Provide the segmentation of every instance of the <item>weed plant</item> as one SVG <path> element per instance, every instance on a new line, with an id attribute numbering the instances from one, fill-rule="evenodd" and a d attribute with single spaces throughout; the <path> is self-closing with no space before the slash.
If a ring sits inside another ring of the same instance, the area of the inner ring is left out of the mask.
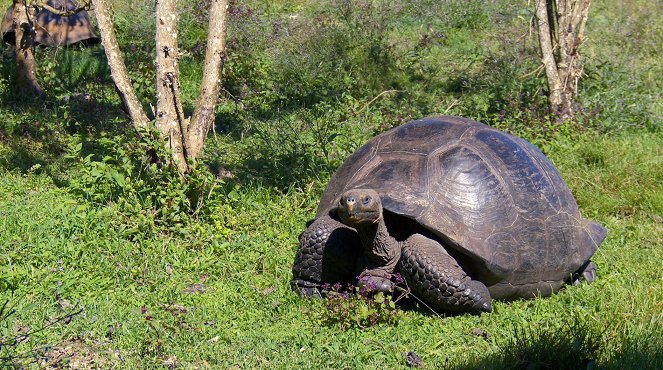
<path id="1" fill-rule="evenodd" d="M 321 287 L 325 300 L 326 310 L 321 314 L 321 324 L 336 326 L 343 330 L 354 329 L 364 329 L 378 325 L 397 325 L 401 310 L 396 306 L 398 302 L 409 296 L 410 290 L 403 288 L 404 279 L 398 274 L 389 277 L 394 285 L 394 289 L 390 292 L 376 291 L 376 286 L 365 277 L 359 275 L 357 287 L 351 284 L 344 286 L 340 283 L 330 284 L 325 284 Z"/>
<path id="2" fill-rule="evenodd" d="M 231 2 L 223 85 L 215 123 L 199 167 L 186 181 L 155 158 L 166 158 L 151 139 L 138 139 L 120 107 L 101 48 L 38 49 L 38 76 L 49 97 L 42 101 L 19 101 L 12 95 L 13 49 L 3 45 L 0 84 L 0 302 L 9 302 L 0 316 L 0 367 L 201 368 L 400 368 L 423 363 L 426 368 L 569 368 L 654 369 L 663 367 L 663 292 L 660 262 L 663 258 L 663 139 L 661 131 L 661 4 L 641 1 L 593 3 L 584 50 L 586 65 L 578 96 L 586 110 L 574 121 L 558 124 L 549 120 L 535 34 L 531 32 L 532 10 L 525 1 L 412 1 L 396 2 L 358 0 L 255 1 Z M 315 212 L 319 197 L 335 168 L 372 136 L 412 119 L 439 114 L 455 114 L 477 119 L 532 141 L 548 155 L 572 190 L 585 217 L 599 221 L 609 229 L 608 237 L 595 256 L 599 277 L 593 284 L 568 287 L 546 299 L 494 303 L 492 314 L 441 316 L 415 300 L 332 291 L 328 300 L 301 299 L 290 290 L 291 269 L 299 233 Z M 134 85 L 147 109 L 154 96 L 153 45 L 153 2 L 113 2 L 117 29 Z M 182 87 L 186 110 L 192 110 L 200 78 L 207 17 L 203 2 L 181 0 Z M 72 305 L 85 310 L 63 321 Z"/>

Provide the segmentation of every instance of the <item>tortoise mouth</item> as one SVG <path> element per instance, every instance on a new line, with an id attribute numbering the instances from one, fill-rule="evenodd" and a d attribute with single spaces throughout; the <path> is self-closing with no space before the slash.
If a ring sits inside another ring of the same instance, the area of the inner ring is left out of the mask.
<path id="1" fill-rule="evenodd" d="M 380 212 L 376 211 L 360 211 L 348 213 L 347 210 L 339 209 L 338 214 L 342 221 L 349 226 L 367 224 L 371 224 L 375 223 L 379 220 L 380 216 Z"/>

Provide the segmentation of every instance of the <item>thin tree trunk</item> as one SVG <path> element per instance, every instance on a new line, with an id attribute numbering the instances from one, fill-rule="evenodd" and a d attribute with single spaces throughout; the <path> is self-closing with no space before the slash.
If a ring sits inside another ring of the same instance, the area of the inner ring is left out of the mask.
<path id="1" fill-rule="evenodd" d="M 214 112 L 220 89 L 220 84 L 225 47 L 225 39 L 227 23 L 228 0 L 212 0 L 210 5 L 209 16 L 208 38 L 204 69 L 201 87 L 186 139 L 188 156 L 192 159 L 197 159 L 200 155 L 207 135 L 214 120 Z"/>
<path id="2" fill-rule="evenodd" d="M 179 70 L 178 65 L 179 53 L 177 39 L 177 26 L 178 22 L 176 0 L 156 0 L 156 51 L 157 97 L 156 124 L 161 134 L 162 141 L 166 142 L 166 147 L 171 150 L 174 162 L 181 174 L 188 171 L 186 150 L 184 146 L 184 140 L 187 130 L 187 121 L 182 110 L 181 97 L 179 85 Z"/>
<path id="3" fill-rule="evenodd" d="M 134 125 L 139 131 L 148 129 L 150 121 L 147 116 L 139 101 L 131 83 L 117 40 L 109 8 L 105 0 L 92 0 L 102 42 L 109 64 L 111 71 L 111 75 L 124 105 Z"/>
<path id="4" fill-rule="evenodd" d="M 580 59 L 579 48 L 584 40 L 584 33 L 591 0 L 537 0 L 536 7 L 536 14 L 540 46 L 549 89 L 549 102 L 553 113 L 557 115 L 558 120 L 562 121 L 571 118 L 578 108 L 575 100 L 578 82 L 582 74 L 582 64 Z"/>
<path id="5" fill-rule="evenodd" d="M 551 36 L 552 30 L 548 15 L 547 0 L 538 0 L 536 6 L 536 15 L 538 28 L 539 40 L 542 56 L 542 62 L 544 66 L 548 83 L 549 93 L 549 103 L 553 112 L 564 114 L 567 109 L 564 105 L 563 88 L 554 54 L 553 43 Z"/>
<path id="6" fill-rule="evenodd" d="M 34 55 L 35 41 L 35 32 L 32 20 L 35 19 L 36 14 L 32 14 L 25 0 L 14 0 L 14 10 L 12 16 L 12 21 L 15 34 L 15 44 L 17 68 L 17 74 L 16 87 L 19 95 L 30 96 L 43 97 L 45 94 L 38 82 L 36 76 L 36 64 Z"/>
<path id="7" fill-rule="evenodd" d="M 560 55 L 561 65 L 565 71 L 562 80 L 565 87 L 565 98 L 572 103 L 577 93 L 577 83 L 581 76 L 583 68 L 580 57 L 579 48 L 584 40 L 584 32 L 589 10 L 591 4 L 591 0 L 577 0 L 571 1 L 567 0 L 564 6 L 564 13 L 557 15 L 564 18 L 564 23 L 556 30 L 559 34 L 560 44 L 564 46 L 560 50 Z"/>

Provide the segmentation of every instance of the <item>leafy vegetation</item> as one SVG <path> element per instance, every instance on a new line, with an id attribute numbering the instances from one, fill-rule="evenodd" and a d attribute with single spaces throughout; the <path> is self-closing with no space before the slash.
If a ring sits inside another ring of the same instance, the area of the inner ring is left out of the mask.
<path id="1" fill-rule="evenodd" d="M 12 96 L 13 68 L 12 50 L 3 45 L 0 82 L 0 303 L 10 302 L 0 310 L 0 366 L 88 366 L 130 368 L 406 368 L 406 353 L 418 353 L 425 368 L 663 368 L 663 272 L 663 145 L 661 91 L 663 27 L 660 1 L 605 2 L 593 4 L 584 51 L 587 61 L 579 95 L 586 111 L 577 121 L 559 124 L 549 122 L 535 38 L 528 32 L 532 13 L 525 1 L 428 1 L 314 0 L 261 2 L 252 0 L 232 3 L 223 93 L 201 166 L 186 184 L 149 154 L 158 147 L 136 137 L 119 105 L 101 49 L 38 49 L 38 76 L 48 96 L 45 101 L 21 102 Z M 365 301 L 362 297 L 324 301 L 298 298 L 290 289 L 291 268 L 299 234 L 314 214 L 320 194 L 334 169 L 369 137 L 412 119 L 434 114 L 452 114 L 477 119 L 530 140 L 549 156 L 573 191 L 584 215 L 609 227 L 608 237 L 596 255 L 599 279 L 594 284 L 569 287 L 547 299 L 494 303 L 494 313 L 480 316 L 438 316 L 413 299 Z M 134 83 L 146 104 L 154 94 L 151 70 L 153 42 L 152 2 L 114 2 L 118 33 Z M 199 2 L 182 0 L 182 74 L 185 109 L 191 111 L 200 75 L 206 11 Z"/>

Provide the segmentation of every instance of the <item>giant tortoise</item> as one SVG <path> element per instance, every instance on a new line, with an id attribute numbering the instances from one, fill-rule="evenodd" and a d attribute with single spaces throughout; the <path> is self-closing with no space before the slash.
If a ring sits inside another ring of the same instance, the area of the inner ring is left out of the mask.
<path id="1" fill-rule="evenodd" d="M 67 17 L 56 14 L 42 7 L 34 20 L 35 26 L 35 43 L 46 46 L 68 46 L 79 43 L 88 46 L 94 45 L 99 43 L 100 39 L 95 33 L 89 14 L 84 10 Z M 12 4 L 5 14 L 1 26 L 4 42 L 14 45 L 15 41 L 15 33 L 13 28 L 12 17 L 14 7 Z M 78 8 L 77 2 L 72 0 L 50 0 L 46 3 L 53 8 L 60 10 L 73 11 Z"/>
<path id="2" fill-rule="evenodd" d="M 375 137 L 353 154 L 334 174 L 322 196 L 315 219 L 302 234 L 293 269 L 293 289 L 306 296 L 319 295 L 323 283 L 357 283 L 357 279 L 379 290 L 388 291 L 393 288 L 390 275 L 399 272 L 415 295 L 440 311 L 478 313 L 492 311 L 491 299 L 507 300 L 551 295 L 568 282 L 595 279 L 595 265 L 590 259 L 607 234 L 604 227 L 582 217 L 572 193 L 554 167 L 541 151 L 527 141 L 466 118 L 444 116 L 413 121 Z"/>

